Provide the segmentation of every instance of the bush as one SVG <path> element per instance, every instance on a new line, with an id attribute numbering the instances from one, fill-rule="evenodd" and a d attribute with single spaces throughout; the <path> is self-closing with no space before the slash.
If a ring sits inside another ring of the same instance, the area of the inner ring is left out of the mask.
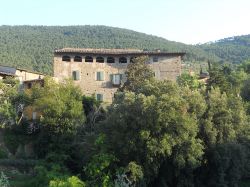
<path id="1" fill-rule="evenodd" d="M 0 159 L 3 159 L 8 158 L 8 155 L 6 151 L 1 148 L 0 149 Z"/>
<path id="2" fill-rule="evenodd" d="M 15 135 L 15 134 L 10 131 L 5 131 L 4 136 L 4 142 L 9 151 L 10 151 L 14 156 L 16 152 L 19 144 L 20 143 L 18 139 Z"/>
<path id="3" fill-rule="evenodd" d="M 0 180 L 0 186 L 3 187 L 9 187 L 10 186 L 7 176 L 2 172 L 1 171 Z"/>
<path id="4" fill-rule="evenodd" d="M 47 186 L 54 187 L 81 187 L 86 185 L 78 178 L 74 176 L 70 178 L 70 174 L 65 167 L 61 166 L 57 164 L 49 164 L 43 163 L 41 162 L 39 166 L 38 164 L 35 168 L 35 171 L 36 175 L 33 179 L 32 183 L 31 181 L 32 186 L 41 187 Z"/>
<path id="5" fill-rule="evenodd" d="M 49 184 L 49 187 L 84 187 L 86 186 L 84 182 L 81 181 L 78 177 L 74 176 L 70 177 L 64 180 L 57 179 L 55 180 L 51 180 Z"/>
<path id="6" fill-rule="evenodd" d="M 18 168 L 19 171 L 23 171 L 27 172 L 28 171 L 32 168 L 34 167 L 37 162 L 36 160 L 32 160 L 28 159 L 30 160 L 18 159 L 19 160 L 13 159 L 0 159 L 0 165 L 2 166 L 13 167 Z"/>

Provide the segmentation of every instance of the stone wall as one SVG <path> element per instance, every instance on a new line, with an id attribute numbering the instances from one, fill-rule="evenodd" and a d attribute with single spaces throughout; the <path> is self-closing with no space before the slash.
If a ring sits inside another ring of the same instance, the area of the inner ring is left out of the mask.
<path id="1" fill-rule="evenodd" d="M 32 80 L 42 78 L 45 76 L 43 75 L 38 73 L 26 71 L 25 70 L 21 70 L 17 69 L 15 74 L 18 78 L 20 81 Z"/>
<path id="2" fill-rule="evenodd" d="M 123 63 L 119 63 L 119 56 L 113 56 L 115 59 L 115 63 L 107 63 L 107 56 L 103 56 L 104 58 L 104 63 L 96 63 L 96 56 L 98 55 L 93 56 L 93 62 L 85 62 L 83 57 L 82 62 L 75 62 L 73 61 L 75 54 L 66 54 L 72 58 L 69 62 L 62 61 L 62 54 L 55 54 L 54 59 L 54 77 L 58 78 L 59 82 L 66 78 L 72 78 L 72 71 L 79 71 L 80 79 L 74 81 L 76 85 L 80 86 L 81 89 L 85 95 L 102 94 L 104 102 L 112 102 L 113 96 L 117 89 L 117 86 L 113 86 L 111 80 L 110 75 L 115 74 L 123 74 L 123 82 L 125 79 L 124 74 L 126 70 L 128 63 Z M 149 57 L 149 61 L 148 63 L 152 68 L 155 73 L 156 78 L 161 80 L 166 79 L 172 80 L 176 80 L 176 78 L 181 72 L 181 56 L 168 56 L 158 56 L 158 62 L 153 62 L 153 56 Z M 97 72 L 103 72 L 105 78 L 101 81 L 97 80 Z M 130 61 L 130 56 L 126 56 L 128 62 Z"/>

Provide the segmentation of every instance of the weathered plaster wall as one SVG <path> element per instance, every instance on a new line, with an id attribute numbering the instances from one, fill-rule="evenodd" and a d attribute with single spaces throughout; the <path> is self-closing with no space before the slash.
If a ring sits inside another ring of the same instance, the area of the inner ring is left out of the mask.
<path id="1" fill-rule="evenodd" d="M 124 74 L 129 63 L 124 63 L 119 63 L 119 56 L 113 56 L 115 59 L 115 63 L 107 63 L 107 56 L 100 55 L 104 58 L 104 63 L 96 63 L 96 56 L 91 55 L 93 56 L 93 62 L 85 62 L 83 54 L 82 56 L 83 58 L 82 62 L 74 62 L 74 56 L 80 54 L 66 54 L 71 57 L 71 61 L 69 62 L 62 61 L 62 54 L 55 54 L 54 59 L 54 77 L 58 78 L 59 82 L 66 78 L 72 78 L 72 71 L 80 71 L 80 80 L 74 81 L 76 85 L 80 86 L 84 94 L 88 95 L 97 94 L 103 94 L 104 101 L 108 102 L 112 102 L 113 96 L 117 89 L 117 87 L 113 86 L 111 82 L 110 75 L 113 74 Z M 158 62 L 153 62 L 153 58 L 151 55 L 149 62 L 149 64 L 152 68 L 155 73 L 156 78 L 161 80 L 166 79 L 172 80 L 176 80 L 176 78 L 181 72 L 181 56 L 158 56 Z M 96 81 L 96 73 L 100 71 L 104 72 L 104 81 Z M 126 56 L 128 62 L 130 61 L 130 56 Z"/>

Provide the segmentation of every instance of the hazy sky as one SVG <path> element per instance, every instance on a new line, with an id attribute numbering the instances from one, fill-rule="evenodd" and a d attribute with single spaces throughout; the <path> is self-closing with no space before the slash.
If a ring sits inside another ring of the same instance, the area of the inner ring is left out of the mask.
<path id="1" fill-rule="evenodd" d="M 250 34 L 250 0 L 0 0 L 0 25 L 104 25 L 130 29 L 149 34 L 160 36 L 170 40 L 193 44 L 198 43 L 202 43 L 236 35 Z"/>

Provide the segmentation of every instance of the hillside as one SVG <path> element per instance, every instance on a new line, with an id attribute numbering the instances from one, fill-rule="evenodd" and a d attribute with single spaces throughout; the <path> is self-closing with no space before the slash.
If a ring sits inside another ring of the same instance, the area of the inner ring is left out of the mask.
<path id="1" fill-rule="evenodd" d="M 159 49 L 170 52 L 187 52 L 185 59 L 189 61 L 204 61 L 208 59 L 215 61 L 227 61 L 237 63 L 250 57 L 250 48 L 249 44 L 250 36 L 235 37 L 234 40 L 226 39 L 211 44 L 195 45 L 188 45 L 181 43 L 167 40 L 163 38 L 133 31 L 125 29 L 103 26 L 91 26 L 85 25 L 87 26 L 0 26 L 0 65 L 17 66 L 19 67 L 51 74 L 52 72 L 53 53 L 54 49 L 68 47 L 75 47 L 82 48 L 86 47 L 91 48 L 133 48 L 151 50 Z"/>
<path id="2" fill-rule="evenodd" d="M 215 42 L 211 43 L 209 43 L 197 46 L 209 53 L 211 53 L 217 56 L 225 61 L 237 63 L 250 59 L 250 35 L 245 35 L 241 36 L 236 36 L 219 40 Z"/>
<path id="3" fill-rule="evenodd" d="M 132 48 L 154 50 L 159 49 L 171 52 L 189 52 L 186 56 L 187 59 L 196 60 L 203 60 L 209 57 L 205 51 L 194 46 L 193 46 L 166 40 L 166 39 L 133 31 L 124 29 L 102 26 L 0 26 L 0 64 L 4 65 L 15 66 L 30 69 L 47 73 L 52 73 L 52 68 L 53 52 L 55 48 L 72 47 L 77 47 L 82 48 L 86 47 L 91 48 Z"/>

